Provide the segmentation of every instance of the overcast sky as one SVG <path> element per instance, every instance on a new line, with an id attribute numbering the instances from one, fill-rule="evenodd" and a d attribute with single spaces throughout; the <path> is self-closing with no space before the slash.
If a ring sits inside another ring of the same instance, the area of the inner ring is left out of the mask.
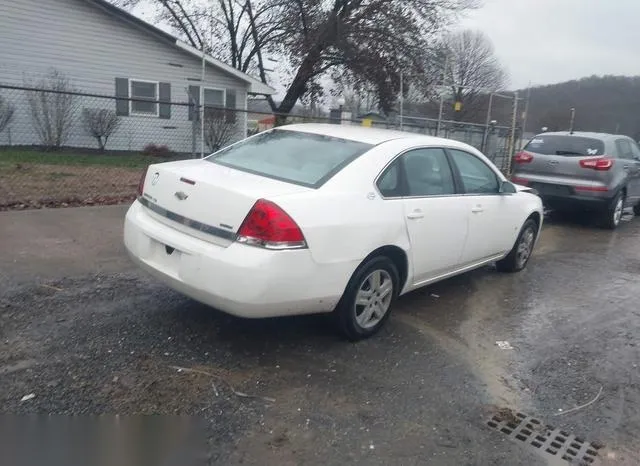
<path id="1" fill-rule="evenodd" d="M 469 14 L 462 22 L 462 26 L 483 30 L 493 41 L 497 55 L 511 76 L 511 88 L 525 88 L 531 80 L 533 85 L 560 82 L 595 74 L 640 75 L 640 0 L 484 0 L 484 7 Z"/>

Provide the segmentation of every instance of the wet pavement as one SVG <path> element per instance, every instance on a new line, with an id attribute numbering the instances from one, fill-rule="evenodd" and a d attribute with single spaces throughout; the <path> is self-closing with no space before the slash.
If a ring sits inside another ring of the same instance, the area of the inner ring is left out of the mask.
<path id="1" fill-rule="evenodd" d="M 212 464 L 378 464 L 511 465 L 566 464 L 489 427 L 486 422 L 497 413 L 521 413 L 605 447 L 598 451 L 603 464 L 640 465 L 640 327 L 640 220 L 628 219 L 617 232 L 607 231 L 582 222 L 549 221 L 528 269 L 517 275 L 500 274 L 490 267 L 457 277 L 403 297 L 385 329 L 375 338 L 354 345 L 339 339 L 325 316 L 247 321 L 224 315 L 176 294 L 131 267 L 119 243 L 121 207 L 53 211 L 0 213 L 0 232 L 5 240 L 0 248 L 0 412 L 77 414 L 120 413 L 192 414 L 204 420 Z M 60 220 L 50 212 L 63 212 Z"/>

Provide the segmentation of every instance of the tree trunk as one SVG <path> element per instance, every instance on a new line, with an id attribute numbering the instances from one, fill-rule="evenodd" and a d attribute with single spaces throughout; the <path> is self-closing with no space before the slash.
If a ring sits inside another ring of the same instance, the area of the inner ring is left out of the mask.
<path id="1" fill-rule="evenodd" d="M 308 53 L 299 68 L 293 81 L 289 87 L 284 98 L 276 110 L 276 120 L 275 125 L 278 126 L 285 124 L 288 116 L 298 100 L 306 91 L 308 81 L 314 76 L 314 67 L 318 64 L 322 50 L 319 45 Z"/>

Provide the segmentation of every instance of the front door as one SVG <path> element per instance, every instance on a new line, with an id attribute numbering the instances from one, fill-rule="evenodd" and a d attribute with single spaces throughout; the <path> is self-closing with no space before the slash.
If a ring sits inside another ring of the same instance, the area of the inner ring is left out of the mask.
<path id="1" fill-rule="evenodd" d="M 478 157 L 465 151 L 450 149 L 448 150 L 460 176 L 464 189 L 467 202 L 469 218 L 467 239 L 462 255 L 461 264 L 468 265 L 489 259 L 512 249 L 520 225 L 516 225 L 513 219 L 517 218 L 514 212 L 517 208 L 515 196 L 505 195 L 500 194 L 500 179 L 491 167 Z"/>

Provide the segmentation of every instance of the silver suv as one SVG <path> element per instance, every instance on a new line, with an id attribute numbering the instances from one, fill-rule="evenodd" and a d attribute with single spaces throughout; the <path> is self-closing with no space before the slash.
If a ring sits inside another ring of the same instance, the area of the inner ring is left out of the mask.
<path id="1" fill-rule="evenodd" d="M 514 156 L 512 181 L 517 184 L 526 185 L 537 190 L 545 205 L 554 210 L 587 210 L 600 216 L 606 226 L 613 229 L 619 225 L 624 207 L 632 206 L 636 215 L 640 215 L 640 148 L 634 140 L 626 136 L 600 133 L 574 132 L 556 132 L 539 134 L 529 141 L 522 151 Z"/>

